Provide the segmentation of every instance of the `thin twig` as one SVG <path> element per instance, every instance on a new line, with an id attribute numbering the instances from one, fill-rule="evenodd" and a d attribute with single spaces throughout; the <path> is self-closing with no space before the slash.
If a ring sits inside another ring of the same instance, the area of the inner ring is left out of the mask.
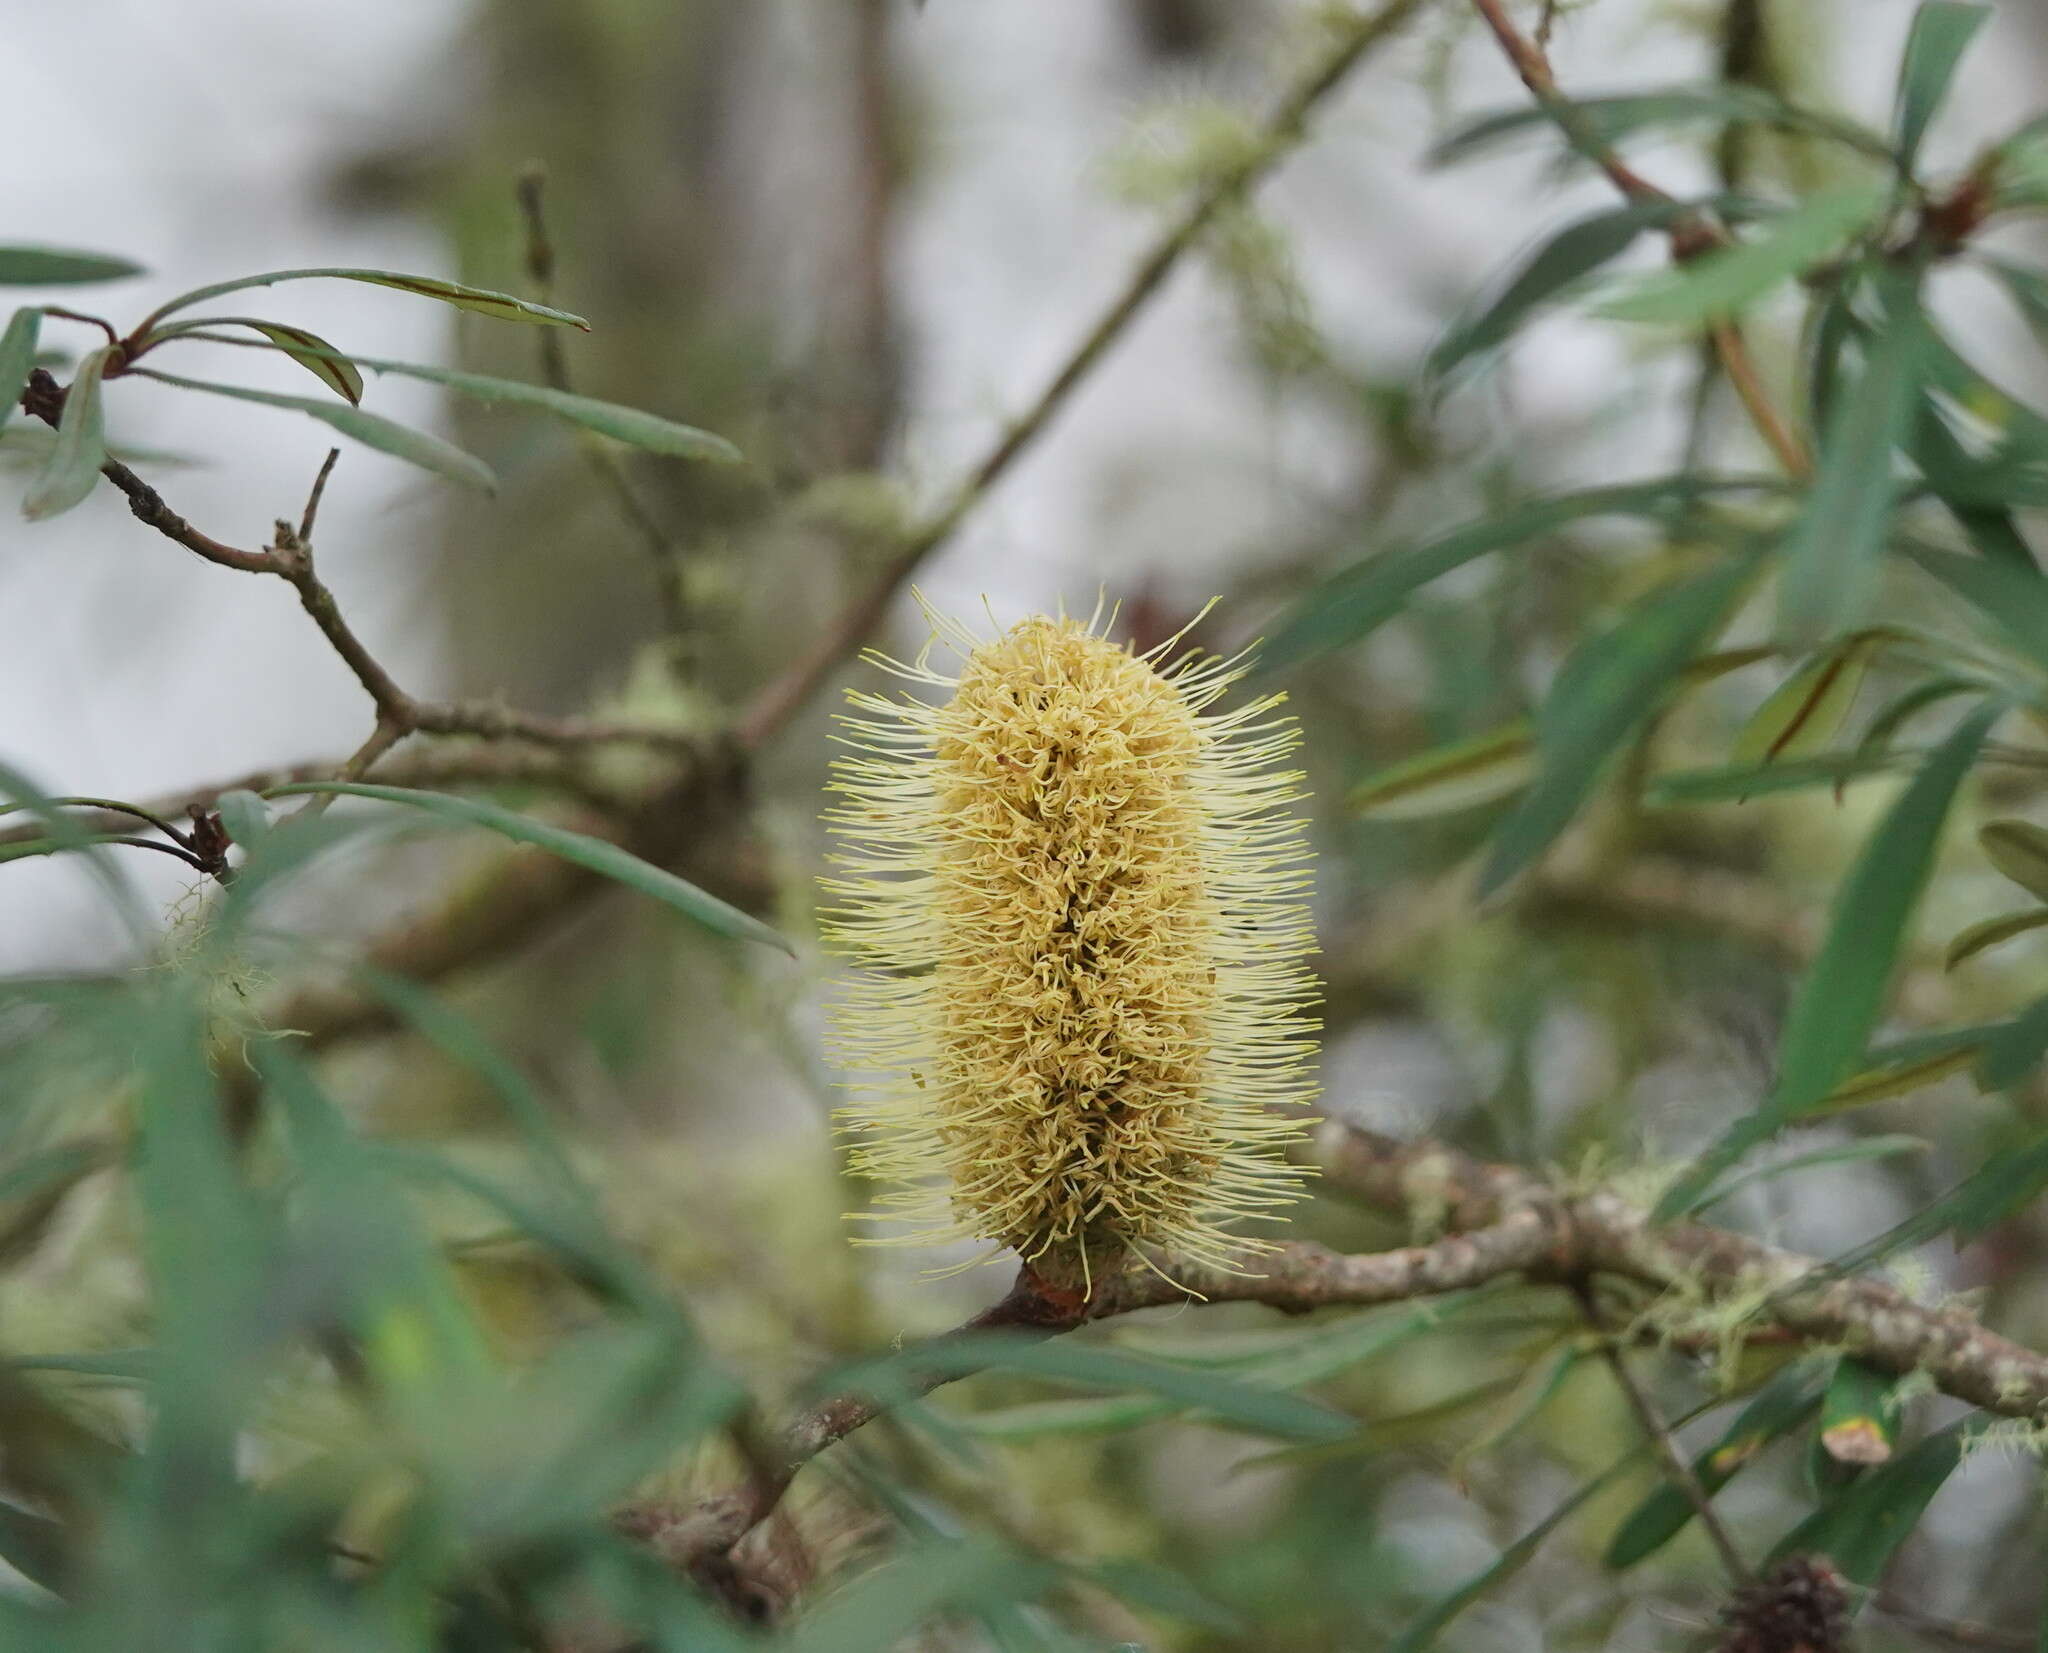
<path id="1" fill-rule="evenodd" d="M 1670 202 L 1674 197 L 1630 166 L 1593 128 L 1561 90 L 1543 46 L 1521 33 L 1508 16 L 1502 0 L 1471 0 L 1526 88 L 1569 138 L 1575 148 L 1593 162 L 1625 198 L 1635 203 Z M 1801 441 L 1775 407 L 1763 385 L 1738 325 L 1725 319 L 1713 325 L 1709 334 L 1721 364 L 1759 435 L 1789 476 L 1800 480 L 1812 475 L 1812 462 Z M 1673 257 L 1682 262 L 1730 242 L 1726 231 L 1709 217 L 1689 211 L 1669 225 Z"/>
<path id="2" fill-rule="evenodd" d="M 2011 1650 L 2015 1653 L 2031 1653 L 2041 1644 L 2034 1633 L 2002 1630 L 1975 1620 L 1951 1620 L 1924 1613 L 1893 1592 L 1877 1591 L 1870 1603 L 1879 1612 L 1919 1635 L 1944 1640 L 1963 1647 Z"/>
<path id="3" fill-rule="evenodd" d="M 735 726 L 735 737 L 743 750 L 755 750 L 783 728 L 800 712 L 844 658 L 853 653 L 880 622 L 895 596 L 927 557 L 948 541 L 975 507 L 1039 437 L 1223 209 L 1246 193 L 1304 138 L 1308 117 L 1365 57 L 1419 9 L 1420 0 L 1393 0 L 1375 12 L 1350 21 L 1329 49 L 1272 111 L 1258 141 L 1208 183 L 1181 217 L 1156 242 L 1024 414 L 1008 425 L 984 456 L 931 515 L 908 533 L 877 577 L 847 607 L 796 665 L 761 691 Z"/>
<path id="4" fill-rule="evenodd" d="M 84 796 L 67 796 L 48 799 L 49 804 L 66 808 L 92 808 L 106 813 L 130 817 L 147 822 L 175 842 L 189 849 L 191 845 L 188 836 L 166 818 L 148 809 L 116 800 Z M 11 813 L 28 806 L 15 804 L 0 806 L 0 814 Z M 30 830 L 32 836 L 42 836 L 40 825 Z"/>
<path id="5" fill-rule="evenodd" d="M 241 572 L 266 573 L 278 572 L 270 553 L 241 550 L 202 533 L 169 507 L 160 494 L 120 461 L 109 459 L 101 468 L 101 474 L 127 496 L 132 513 L 146 525 L 207 560 Z M 65 394 L 45 368 L 33 369 L 21 399 L 23 410 L 54 428 L 59 427 Z"/>
<path id="6" fill-rule="evenodd" d="M 350 757 L 336 771 L 333 778 L 339 782 L 351 783 L 361 780 L 373 763 L 410 732 L 381 715 L 371 733 Z M 297 816 L 311 819 L 325 812 L 334 802 L 338 794 L 326 792 L 311 795 L 297 812 Z"/>
<path id="7" fill-rule="evenodd" d="M 52 305 L 45 305 L 40 307 L 44 315 L 73 321 L 93 326 L 104 332 L 110 345 L 119 345 L 120 336 L 110 323 L 100 317 Z"/>
<path id="8" fill-rule="evenodd" d="M 1580 150 L 1597 165 L 1621 193 L 1638 203 L 1670 201 L 1668 193 L 1631 168 L 1610 146 L 1599 140 L 1575 105 L 1563 95 L 1543 47 L 1521 33 L 1507 15 L 1503 0 L 1473 0 L 1474 6 L 1526 88 Z"/>
<path id="9" fill-rule="evenodd" d="M 1763 384 L 1739 325 L 1730 318 L 1713 323 L 1710 336 L 1717 356 L 1729 382 L 1758 433 L 1788 476 L 1800 481 L 1811 477 L 1814 463 L 1803 442 L 1781 415 Z"/>
<path id="10" fill-rule="evenodd" d="M 1573 1282 L 1573 1293 L 1585 1318 L 1600 1338 L 1600 1354 L 1661 1460 L 1666 1475 L 1687 1500 L 1713 1544 L 1731 1583 L 1740 1588 L 1755 1583 L 1755 1574 L 1746 1563 L 1689 1462 L 1651 1400 L 1627 1366 L 1626 1357 L 1608 1332 L 1588 1282 L 1583 1279 Z"/>
<path id="11" fill-rule="evenodd" d="M 335 778 L 345 782 L 358 781 L 374 762 L 406 735 L 406 731 L 396 725 L 380 721 L 371 734 L 340 768 Z"/>
<path id="12" fill-rule="evenodd" d="M 1229 1272 L 1176 1260 L 1161 1269 L 1132 1271 L 1100 1284 L 1093 1298 L 1048 1288 L 1026 1267 L 1006 1296 L 967 1322 L 921 1346 L 934 1353 L 993 1330 L 1044 1339 L 1139 1309 L 1229 1300 L 1261 1302 L 1296 1314 L 1332 1304 L 1353 1305 L 1407 1300 L 1470 1288 L 1500 1275 L 1540 1267 L 1555 1241 L 1549 1213 L 1531 1209 L 1508 1213 L 1497 1223 L 1422 1246 L 1348 1257 L 1311 1243 L 1289 1244 L 1257 1259 L 1258 1273 Z M 754 1474 L 739 1487 L 682 1508 L 664 1504 L 633 1506 L 617 1517 L 623 1529 L 650 1542 L 672 1565 L 691 1566 L 728 1551 L 774 1510 L 802 1466 L 904 1399 L 922 1396 L 966 1374 L 948 1363 L 898 1374 L 886 1398 L 866 1391 L 840 1394 L 798 1415 L 781 1431 L 782 1459 L 767 1475 Z"/>
<path id="13" fill-rule="evenodd" d="M 419 701 L 404 690 L 350 627 L 332 593 L 314 571 L 309 534 L 336 455 L 331 452 L 311 492 L 299 529 L 281 521 L 276 544 L 256 552 L 236 548 L 201 532 L 168 506 L 160 494 L 119 461 L 108 460 L 101 473 L 128 497 L 133 513 L 146 525 L 211 562 L 237 571 L 279 576 L 297 590 L 303 608 L 370 697 L 380 717 L 407 733 L 474 736 L 486 739 L 518 738 L 554 746 L 583 747 L 613 743 L 642 745 L 681 754 L 699 748 L 700 738 L 672 726 L 527 713 L 484 701 Z M 26 410 L 54 427 L 60 422 L 64 393 L 45 371 L 37 368 L 21 401 Z"/>
<path id="14" fill-rule="evenodd" d="M 438 745 L 376 762 L 374 777 L 385 784 L 431 789 L 514 785 L 525 786 L 581 801 L 609 815 L 622 815 L 634 808 L 634 796 L 602 784 L 578 762 L 575 747 L 539 749 L 509 741 L 462 747 Z M 110 799 L 56 799 L 65 806 L 98 811 L 77 822 L 84 831 L 100 833 L 120 832 L 128 818 L 146 819 L 161 830 L 174 830 L 168 818 L 213 809 L 222 795 L 231 791 L 265 792 L 290 783 L 335 778 L 349 760 L 332 757 L 259 770 L 224 781 L 196 786 L 138 807 Z M 46 826 L 33 822 L 17 828 L 0 829 L 0 846 L 47 836 Z"/>
<path id="15" fill-rule="evenodd" d="M 296 533 L 299 545 L 311 546 L 317 514 L 327 484 L 340 456 L 340 448 L 334 448 L 329 450 L 317 474 L 308 496 Z"/>
<path id="16" fill-rule="evenodd" d="M 179 846 L 136 836 L 116 835 L 99 840 L 105 844 L 145 849 L 173 856 L 199 872 L 205 873 L 209 871 L 206 865 L 194 855 Z"/>
<path id="17" fill-rule="evenodd" d="M 604 486 L 653 563 L 666 632 L 675 640 L 684 637 L 692 620 L 678 547 L 633 483 L 620 456 L 599 441 L 591 440 L 578 443 L 586 463 Z M 526 227 L 525 262 L 533 297 L 544 305 L 553 303 L 556 256 L 544 214 L 545 167 L 534 161 L 516 179 L 515 194 Z M 562 340 L 554 327 L 535 329 L 542 376 L 552 389 L 573 394 L 573 384 Z"/>
<path id="18" fill-rule="evenodd" d="M 1807 1277 L 1812 1261 L 1697 1222 L 1655 1226 L 1644 1209 L 1604 1188 L 1570 1196 L 1517 1166 L 1480 1162 L 1437 1142 L 1406 1143 L 1335 1123 L 1324 1128 L 1319 1157 L 1329 1183 L 1412 1219 L 1423 1210 L 1453 1232 L 1430 1245 L 1351 1256 L 1308 1242 L 1285 1243 L 1255 1260 L 1256 1272 L 1232 1273 L 1160 1258 L 1154 1271 L 1135 1270 L 1100 1283 L 1091 1301 L 1051 1293 L 1026 1272 L 999 1303 L 929 1348 L 971 1332 L 1010 1327 L 1035 1336 L 1058 1335 L 1099 1319 L 1190 1300 L 1258 1302 L 1286 1311 L 1413 1300 L 1516 1276 L 1580 1288 L 1594 1274 L 1629 1279 L 1704 1303 L 1751 1302 L 1757 1286 Z M 1890 1371 L 1923 1371 L 1942 1391 L 2006 1416 L 2036 1419 L 2048 1414 L 2048 1357 L 1993 1333 L 1960 1307 L 1925 1308 L 1879 1280 L 1853 1280 L 1777 1299 L 1759 1337 L 1847 1348 Z M 696 1569 L 725 1555 L 777 1505 L 802 1464 L 884 1412 L 876 1396 L 848 1393 L 798 1415 L 783 1431 L 784 1465 L 691 1505 L 633 1505 L 618 1520 L 675 1566 Z M 1609 1343 L 1606 1358 L 1643 1427 L 1715 1542 L 1733 1579 L 1751 1576 L 1663 1421 Z M 958 1366 L 914 1371 L 898 1390 L 921 1395 L 960 1375 Z"/>

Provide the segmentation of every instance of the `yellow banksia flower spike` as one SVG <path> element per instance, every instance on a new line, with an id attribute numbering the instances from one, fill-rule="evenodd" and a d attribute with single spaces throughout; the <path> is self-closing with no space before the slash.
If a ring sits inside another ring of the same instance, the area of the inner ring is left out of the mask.
<path id="1" fill-rule="evenodd" d="M 1298 1175 L 1283 1154 L 1307 1123 L 1293 1107 L 1313 1098 L 1308 849 L 1297 817 L 1301 775 L 1278 767 L 1300 738 L 1275 696 L 1212 710 L 1249 662 L 1190 652 L 1167 664 L 1177 639 L 1139 656 L 1100 633 L 1094 619 L 1030 617 L 987 640 L 933 613 L 934 639 L 912 664 L 869 657 L 926 695 L 854 693 L 826 822 L 842 843 L 822 920 L 827 944 L 862 967 L 832 1009 L 837 1054 L 860 1076 L 841 1118 L 854 1138 L 853 1167 L 885 1184 L 875 1217 L 907 1225 L 904 1242 L 976 1237 L 1015 1250 L 1047 1283 L 1088 1295 L 1094 1280 L 1149 1251 L 1230 1270 L 1269 1246 L 1229 1228 L 1299 1196 Z M 930 664 L 941 641 L 961 657 L 952 676 Z"/>

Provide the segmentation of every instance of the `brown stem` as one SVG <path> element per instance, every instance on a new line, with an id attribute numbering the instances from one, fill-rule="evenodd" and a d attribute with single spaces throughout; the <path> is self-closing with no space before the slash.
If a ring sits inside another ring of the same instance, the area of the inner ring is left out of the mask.
<path id="1" fill-rule="evenodd" d="M 682 638 L 690 627 L 688 596 L 677 546 L 632 482 L 623 462 L 612 449 L 594 441 L 579 443 L 579 450 L 653 563 L 666 632 L 673 638 Z M 525 263 L 533 297 L 544 305 L 553 303 L 556 254 L 544 213 L 545 167 L 534 161 L 516 179 L 515 194 L 525 226 Z M 557 328 L 536 328 L 539 361 L 544 381 L 553 389 L 573 394 L 573 383 L 562 339 Z"/>
<path id="2" fill-rule="evenodd" d="M 585 772 L 574 751 L 536 750 L 508 742 L 471 747 L 437 747 L 379 761 L 372 766 L 375 778 L 385 784 L 432 789 L 518 784 L 577 799 L 606 814 L 621 815 L 631 809 L 632 799 L 600 784 Z M 80 829 L 93 833 L 119 832 L 132 815 L 171 832 L 170 818 L 213 809 L 224 792 L 243 790 L 261 793 L 282 785 L 337 777 L 347 766 L 347 759 L 330 758 L 259 770 L 224 781 L 193 787 L 138 807 L 110 799 L 57 799 L 58 804 L 94 811 L 79 818 Z M 0 846 L 47 836 L 47 829 L 37 821 L 0 831 Z"/>
<path id="3" fill-rule="evenodd" d="M 1573 1292 L 1587 1321 L 1600 1336 L 1600 1352 L 1607 1367 L 1662 1461 L 1665 1474 L 1686 1498 L 1714 1546 L 1731 1583 L 1740 1588 L 1756 1581 L 1688 1460 L 1650 1398 L 1628 1367 L 1624 1353 L 1608 1333 L 1589 1283 L 1583 1279 L 1573 1283 Z"/>
<path id="4" fill-rule="evenodd" d="M 210 562 L 241 572 L 277 575 L 295 588 L 306 612 L 369 695 L 380 719 L 404 733 L 471 735 L 486 739 L 518 738 L 549 745 L 580 747 L 610 743 L 639 744 L 684 755 L 696 751 L 700 740 L 673 727 L 527 713 L 485 702 L 428 702 L 416 700 L 403 689 L 350 627 L 333 595 L 314 571 L 310 536 L 322 494 L 336 456 L 331 452 L 314 485 L 298 528 L 280 521 L 276 545 L 257 551 L 242 550 L 206 535 L 169 507 L 160 494 L 119 461 L 109 460 L 100 470 L 127 497 L 138 520 Z M 45 371 L 37 368 L 21 401 L 26 410 L 54 427 L 60 422 L 64 393 Z"/>
<path id="5" fill-rule="evenodd" d="M 1248 191 L 1303 139 L 1309 116 L 1361 61 L 1419 9 L 1420 0 L 1392 0 L 1380 9 L 1354 20 L 1270 114 L 1259 139 L 1204 187 L 1184 214 L 1159 238 L 1023 415 L 1010 423 L 979 462 L 930 516 L 910 531 L 879 574 L 796 665 L 761 691 L 734 727 L 741 749 L 753 751 L 782 730 L 804 707 L 834 670 L 879 624 L 895 596 L 925 559 L 950 539 L 974 508 L 1035 442 L 1221 211 Z"/>
<path id="6" fill-rule="evenodd" d="M 2040 1644 L 2036 1633 L 2004 1630 L 1974 1620 L 1952 1620 L 1924 1613 L 1896 1594 L 1888 1591 L 1878 1591 L 1872 1599 L 1874 1609 L 1920 1636 L 1931 1637 L 1962 1647 L 2011 1650 L 2015 1653 L 2034 1653 Z"/>
<path id="7" fill-rule="evenodd" d="M 1757 432 L 1788 476 L 1801 481 L 1813 475 L 1813 460 L 1806 447 L 1777 409 L 1763 384 L 1739 325 L 1730 318 L 1713 323 L 1710 337 L 1724 373 Z"/>
<path id="8" fill-rule="evenodd" d="M 327 453 L 312 485 L 296 531 L 298 544 L 310 546 L 318 512 L 327 484 L 340 457 L 340 448 L 332 448 Z"/>
<path id="9" fill-rule="evenodd" d="M 1985 1329 L 1963 1308 L 1925 1308 L 1880 1281 L 1850 1280 L 1803 1288 L 1816 1264 L 1741 1235 L 1688 1222 L 1656 1229 L 1643 1208 L 1604 1188 L 1572 1196 L 1517 1167 L 1481 1162 L 1438 1143 L 1409 1144 L 1334 1123 L 1324 1128 L 1320 1155 L 1329 1183 L 1416 1220 L 1438 1221 L 1454 1231 L 1432 1244 L 1351 1256 L 1299 1241 L 1248 1261 L 1257 1272 L 1227 1273 L 1159 1258 L 1160 1269 L 1117 1275 L 1086 1303 L 1050 1292 L 1026 1272 L 998 1304 L 939 1341 L 1000 1326 L 1048 1337 L 1134 1310 L 1190 1301 L 1255 1301 L 1293 1313 L 1324 1306 L 1378 1304 L 1464 1289 L 1514 1275 L 1580 1287 L 1594 1275 L 1613 1275 L 1669 1292 L 1681 1302 L 1750 1304 L 1769 1296 L 1771 1320 L 1757 1327 L 1759 1339 L 1852 1349 L 1863 1359 L 1895 1372 L 1923 1371 L 1946 1393 L 2006 1416 L 2037 1420 L 2048 1415 L 2048 1358 Z M 799 1415 L 784 1429 L 785 1464 L 692 1505 L 637 1504 L 619 1515 L 620 1527 L 650 1542 L 671 1564 L 696 1570 L 731 1566 L 724 1558 L 778 1503 L 802 1464 L 884 1411 L 874 1397 L 849 1393 Z M 1673 1476 L 1699 1510 L 1734 1578 L 1749 1573 L 1659 1416 L 1610 1346 L 1609 1365 Z M 910 1385 L 920 1395 L 950 1379 L 927 1372 Z"/>
<path id="10" fill-rule="evenodd" d="M 44 315 L 83 323 L 100 329 L 105 335 L 110 345 L 120 345 L 120 336 L 110 323 L 99 317 L 53 305 L 45 305 L 41 307 Z"/>
<path id="11" fill-rule="evenodd" d="M 1635 170 L 1593 130 L 1580 111 L 1562 92 L 1544 48 L 1515 28 L 1502 0 L 1471 0 L 1526 88 L 1583 154 L 1592 161 L 1627 200 L 1638 203 L 1671 201 L 1671 195 Z M 1812 475 L 1812 462 L 1800 440 L 1775 407 L 1761 381 L 1740 330 L 1731 320 L 1714 323 L 1709 335 L 1723 369 L 1759 435 L 1789 476 L 1800 480 Z M 1673 221 L 1669 230 L 1674 258 L 1680 262 L 1729 243 L 1725 229 L 1698 213 L 1688 213 Z"/>

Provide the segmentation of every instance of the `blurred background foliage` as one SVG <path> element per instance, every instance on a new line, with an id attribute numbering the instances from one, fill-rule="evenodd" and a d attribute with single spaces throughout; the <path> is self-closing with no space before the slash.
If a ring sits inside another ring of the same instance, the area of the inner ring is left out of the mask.
<path id="1" fill-rule="evenodd" d="M 501 487 L 322 534 L 330 576 L 366 588 L 358 541 L 396 541 L 421 682 L 526 708 L 644 721 L 712 754 L 679 780 L 664 748 L 612 743 L 485 784 L 472 740 L 426 736 L 466 795 L 618 840 L 794 939 L 795 962 L 661 901 L 524 862 L 361 799 L 281 829 L 295 802 L 242 803 L 233 882 L 190 890 L 118 849 L 56 845 L 119 923 L 95 954 L 22 948 L 0 997 L 0 1629 L 20 1648 L 1292 1649 L 1709 1647 L 1730 1585 L 1710 1537 L 1663 1478 L 1582 1308 L 1553 1286 L 1287 1320 L 1251 1303 L 1154 1312 L 1059 1340 L 1038 1367 L 983 1373 L 871 1424 L 808 1468 L 733 1571 L 668 1569 L 608 1513 L 718 1492 L 835 1370 L 961 1321 L 996 1294 L 989 1271 L 923 1279 L 928 1258 L 851 1249 L 815 1007 L 832 974 L 810 940 L 831 692 L 813 696 L 738 772 L 719 735 L 927 525 L 1162 230 L 1255 157 L 1274 187 L 1222 200 L 1148 315 L 921 574 L 951 607 L 1015 614 L 1107 586 L 1142 647 L 1224 596 L 1196 637 L 1218 648 L 1260 637 L 1306 731 L 1317 818 L 1328 1115 L 1668 1203 L 1974 1309 L 2020 1342 L 2042 1341 L 2043 994 L 2048 593 L 2029 545 L 2048 470 L 2042 387 L 2044 136 L 2029 123 L 2047 21 L 2033 5 L 1514 4 L 1505 15 L 1550 50 L 1574 110 L 1548 120 L 1505 68 L 1480 8 L 1412 4 L 1302 132 L 1261 125 L 1366 12 L 1286 1 L 1102 0 L 1079 12 L 958 0 L 481 0 L 398 74 L 408 119 L 357 129 L 322 181 L 339 219 L 402 218 L 444 277 L 591 317 L 588 338 L 465 315 L 439 363 L 575 391 L 719 433 L 747 465 L 685 464 L 457 401 L 438 427 L 501 474 Z M 2043 1533 L 2032 1435 L 1825 1349 L 1786 1351 L 1622 1292 L 1598 1307 L 1657 1347 L 1630 1367 L 1690 1453 L 1750 1565 L 1794 1534 L 1869 1586 L 1858 1646 L 2035 1646 Z M 1076 126 L 987 140 L 972 103 L 1004 52 Z M 1425 1237 L 1328 1189 L 1302 1211 L 1298 1233 L 1355 1252 Z M 6 790 L 143 795 L 23 739 Z M 181 474 L 126 437 L 115 387 L 114 446 L 179 503 Z M 212 784 L 269 759 L 198 751 L 169 783 Z M 46 475 L 53 438 L 16 417 L 0 456 Z M 69 532 L 124 546 L 151 536 L 112 507 Z M 233 470 L 196 399 L 176 445 Z M 95 335 L 43 323 L 59 380 Z M 1142 1357 L 1127 1369 L 1060 1364 L 1067 1344 Z M 1673 200 L 1612 188 L 1616 151 Z M 453 916 L 455 939 L 420 966 L 417 928 Z M 33 645 L 35 605 L 10 600 L 11 650 Z M 19 882 L 19 929 L 53 886 Z M 112 721 L 137 685 L 97 685 Z M 241 522 L 297 511 L 264 493 Z"/>

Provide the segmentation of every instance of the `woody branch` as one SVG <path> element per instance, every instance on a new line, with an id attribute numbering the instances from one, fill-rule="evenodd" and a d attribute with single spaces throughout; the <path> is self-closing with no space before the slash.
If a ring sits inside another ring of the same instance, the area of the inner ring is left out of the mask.
<path id="1" fill-rule="evenodd" d="M 2048 1356 L 2001 1337 L 1960 1306 L 1926 1306 L 1876 1279 L 1832 1276 L 1819 1261 L 1704 1223 L 1653 1226 L 1647 1208 L 1608 1189 L 1569 1193 L 1520 1168 L 1482 1161 L 1436 1142 L 1406 1143 L 1355 1127 L 1331 1123 L 1319 1139 L 1319 1159 L 1333 1187 L 1411 1220 L 1437 1219 L 1450 1231 L 1432 1243 L 1352 1256 L 1310 1242 L 1288 1242 L 1240 1275 L 1178 1262 L 1161 1271 L 1135 1270 L 1117 1277 L 1086 1302 L 1049 1293 L 1027 1269 L 1000 1302 L 927 1347 L 942 1349 L 950 1338 L 998 1329 L 1040 1339 L 1145 1308 L 1202 1302 L 1255 1301 L 1290 1313 L 1424 1298 L 1512 1277 L 1575 1287 L 1602 1276 L 1633 1281 L 1705 1311 L 1724 1304 L 1763 1305 L 1739 1336 L 1760 1341 L 1792 1341 L 1848 1351 L 1889 1372 L 1922 1372 L 1944 1393 L 2003 1416 L 2033 1420 L 2048 1416 Z M 887 1410 L 872 1396 L 848 1393 L 799 1414 L 782 1431 L 783 1458 L 772 1472 L 688 1506 L 644 1504 L 620 1512 L 619 1523 L 675 1566 L 716 1572 L 721 1559 L 771 1513 L 805 1462 Z M 927 1393 L 961 1374 L 950 1368 L 921 1375 L 910 1387 Z"/>

